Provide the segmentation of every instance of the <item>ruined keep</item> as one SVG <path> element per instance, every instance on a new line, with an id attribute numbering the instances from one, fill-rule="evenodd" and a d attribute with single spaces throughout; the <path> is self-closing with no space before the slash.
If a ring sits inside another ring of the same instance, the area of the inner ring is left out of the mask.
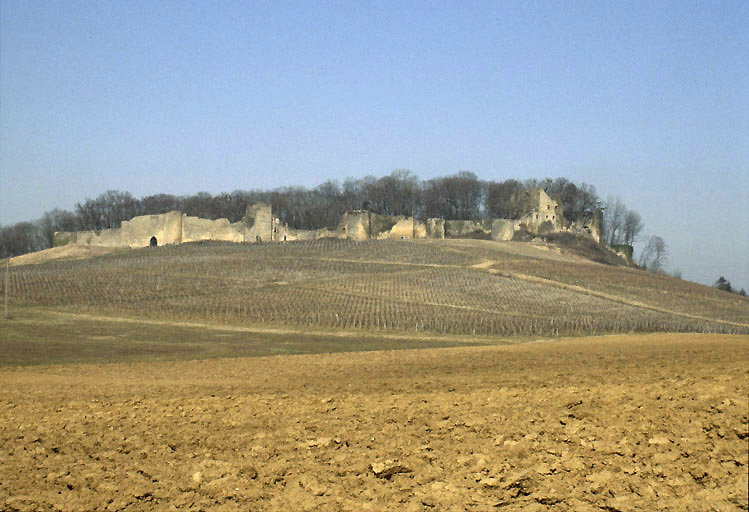
<path id="1" fill-rule="evenodd" d="M 526 193 L 534 204 L 532 211 L 522 217 L 519 221 L 519 227 L 531 233 L 538 234 L 543 234 L 560 231 L 564 225 L 564 221 L 562 212 L 557 201 L 553 200 L 543 189 L 535 189 Z"/>
<path id="2" fill-rule="evenodd" d="M 537 235 L 562 232 L 567 232 L 590 237 L 600 243 L 601 211 L 593 212 L 577 222 L 569 223 L 565 221 L 558 203 L 540 188 L 528 192 L 528 201 L 532 206 L 531 211 L 519 219 L 449 220 L 431 218 L 423 222 L 412 217 L 380 215 L 366 210 L 349 211 L 344 214 L 336 229 L 302 230 L 290 228 L 274 217 L 270 206 L 262 203 L 249 206 L 242 220 L 232 224 L 226 219 L 212 220 L 189 216 L 177 210 L 163 214 L 141 216 L 122 222 L 120 228 L 75 232 L 57 232 L 54 236 L 54 247 L 68 244 L 113 247 L 129 247 L 134 248 L 210 240 L 240 242 L 278 242 L 327 238 L 341 238 L 354 240 L 397 239 L 489 238 L 493 240 L 512 240 L 516 232 L 523 231 Z"/>
<path id="3" fill-rule="evenodd" d="M 530 211 L 517 220 L 505 219 L 493 219 L 491 227 L 491 239 L 496 240 L 512 240 L 516 232 L 521 231 L 540 236 L 553 233 L 570 233 L 591 238 L 600 244 L 601 210 L 589 212 L 584 217 L 573 223 L 567 221 L 558 202 L 552 198 L 541 187 L 526 192 L 528 202 L 531 206 Z"/>

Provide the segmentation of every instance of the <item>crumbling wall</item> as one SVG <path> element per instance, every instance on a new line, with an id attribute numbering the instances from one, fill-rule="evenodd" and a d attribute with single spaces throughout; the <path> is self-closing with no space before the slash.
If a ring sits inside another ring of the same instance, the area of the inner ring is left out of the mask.
<path id="1" fill-rule="evenodd" d="M 413 239 L 423 239 L 427 238 L 427 232 L 425 223 L 415 219 L 413 221 Z"/>
<path id="2" fill-rule="evenodd" d="M 66 240 L 70 243 L 77 245 L 99 246 L 106 247 L 121 247 L 121 228 L 108 229 L 76 232 L 59 232 L 55 234 L 55 240 Z"/>
<path id="3" fill-rule="evenodd" d="M 391 238 L 389 234 L 404 217 L 400 216 L 394 216 L 371 213 L 370 211 L 368 218 L 369 218 L 369 236 L 373 239 L 378 239 Z M 398 238 L 397 236 L 392 238 Z"/>
<path id="4" fill-rule="evenodd" d="M 272 240 L 280 242 L 303 240 L 313 240 L 324 237 L 322 234 L 323 230 L 300 230 L 288 227 L 288 224 L 282 224 L 279 219 L 275 219 L 273 225 Z"/>
<path id="5" fill-rule="evenodd" d="M 185 215 L 183 218 L 182 242 L 190 242 L 210 240 L 241 242 L 247 241 L 247 231 L 245 227 L 241 222 L 232 224 L 226 219 L 209 220 Z"/>
<path id="6" fill-rule="evenodd" d="M 275 229 L 271 206 L 265 203 L 258 203 L 253 205 L 248 206 L 244 217 L 240 223 L 244 229 L 243 233 L 245 242 L 261 241 L 265 242 L 274 240 L 274 233 Z"/>
<path id="7" fill-rule="evenodd" d="M 329 237 L 346 238 L 353 240 L 390 239 L 490 238 L 496 240 L 512 240 L 516 231 L 525 230 L 533 234 L 544 234 L 565 231 L 589 236 L 600 243 L 601 212 L 597 209 L 591 216 L 572 225 L 564 222 L 558 203 L 552 199 L 542 189 L 537 189 L 537 209 L 517 221 L 502 219 L 471 221 L 446 221 L 435 217 L 422 222 L 410 217 L 381 215 L 362 210 L 345 212 L 336 229 L 297 230 L 281 224 L 272 214 L 271 206 L 263 203 L 249 206 L 241 222 L 231 224 L 227 219 L 210 220 L 187 216 L 177 210 L 159 215 L 139 216 L 122 223 L 120 228 L 94 231 L 72 232 L 56 232 L 54 238 L 54 246 L 70 244 L 112 247 L 148 247 L 152 237 L 156 237 L 158 245 L 207 240 L 215 240 L 239 242 L 310 240 Z"/>
<path id="8" fill-rule="evenodd" d="M 353 240 L 368 240 L 370 237 L 370 221 L 371 213 L 365 210 L 357 210 L 344 213 L 337 230 L 339 238 L 347 238 Z"/>
<path id="9" fill-rule="evenodd" d="M 445 239 L 445 223 L 444 219 L 438 218 L 431 218 L 427 219 L 426 226 L 426 234 L 427 238 L 434 239 Z"/>
<path id="10" fill-rule="evenodd" d="M 414 219 L 401 216 L 388 216 L 378 215 L 372 223 L 370 229 L 372 233 L 372 237 L 379 239 L 409 239 L 413 238 L 414 228 Z"/>
<path id="11" fill-rule="evenodd" d="M 397 217 L 396 223 L 387 233 L 381 233 L 379 238 L 383 238 L 383 234 L 386 238 L 397 239 L 412 239 L 414 234 L 414 219 L 411 217 Z"/>
<path id="12" fill-rule="evenodd" d="M 481 236 L 485 236 L 488 238 L 491 234 L 491 221 L 487 220 L 474 221 L 468 220 L 449 220 L 445 222 L 445 238 L 460 238 Z"/>
<path id="13" fill-rule="evenodd" d="M 491 240 L 502 240 L 507 241 L 512 239 L 514 235 L 516 222 L 509 219 L 495 219 L 492 221 L 491 236 Z"/>
<path id="14" fill-rule="evenodd" d="M 158 245 L 182 243 L 182 234 L 183 214 L 177 210 L 160 215 L 150 215 L 134 217 L 132 220 L 121 222 L 120 235 L 120 245 L 135 248 L 148 246 L 152 237 L 156 237 Z"/>
<path id="15" fill-rule="evenodd" d="M 336 231 L 324 229 L 317 232 L 317 238 L 323 238 L 333 236 L 355 240 L 384 239 L 422 239 L 428 237 L 428 230 L 426 224 L 411 217 L 382 215 L 373 213 L 366 210 L 356 210 L 344 213 Z"/>

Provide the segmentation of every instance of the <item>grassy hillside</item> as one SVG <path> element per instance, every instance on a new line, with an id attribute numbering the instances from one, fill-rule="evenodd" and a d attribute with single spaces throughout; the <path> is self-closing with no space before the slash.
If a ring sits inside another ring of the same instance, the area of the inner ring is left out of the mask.
<path id="1" fill-rule="evenodd" d="M 244 326 L 291 326 L 310 330 L 339 328 L 367 331 L 397 331 L 502 336 L 539 336 L 626 332 L 679 331 L 749 333 L 749 300 L 700 285 L 631 269 L 595 263 L 550 246 L 473 240 L 431 241 L 373 241 L 321 240 L 280 244 L 201 243 L 143 249 L 71 261 L 57 261 L 11 268 L 13 303 L 94 314 Z"/>

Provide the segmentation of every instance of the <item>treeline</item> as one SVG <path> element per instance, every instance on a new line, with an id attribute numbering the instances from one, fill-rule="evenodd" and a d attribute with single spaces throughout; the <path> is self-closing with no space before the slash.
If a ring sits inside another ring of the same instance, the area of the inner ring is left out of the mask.
<path id="1" fill-rule="evenodd" d="M 157 194 L 135 199 L 129 192 L 110 191 L 76 204 L 73 211 L 57 209 L 46 212 L 37 222 L 24 222 L 0 228 L 0 257 L 22 254 L 51 247 L 55 231 L 96 230 L 119 227 L 121 222 L 140 215 L 159 214 L 177 209 L 191 216 L 212 219 L 224 218 L 237 223 L 244 215 L 248 205 L 263 202 L 270 204 L 275 215 L 283 222 L 296 229 L 313 229 L 336 226 L 345 211 L 364 209 L 380 214 L 413 216 L 420 219 L 441 218 L 448 220 L 466 220 L 488 218 L 518 219 L 536 207 L 536 196 L 527 193 L 538 186 L 559 202 L 565 219 L 572 222 L 604 206 L 603 240 L 610 244 L 632 243 L 642 229 L 640 215 L 626 208 L 619 198 L 601 202 L 593 185 L 575 183 L 564 178 L 522 181 L 511 179 L 500 182 L 481 180 L 472 172 L 464 171 L 452 175 L 422 181 L 408 170 L 395 170 L 389 175 L 382 177 L 349 178 L 342 182 L 327 181 L 312 189 L 301 187 L 284 187 L 271 190 L 242 190 L 214 195 L 204 192 L 186 196 Z"/>

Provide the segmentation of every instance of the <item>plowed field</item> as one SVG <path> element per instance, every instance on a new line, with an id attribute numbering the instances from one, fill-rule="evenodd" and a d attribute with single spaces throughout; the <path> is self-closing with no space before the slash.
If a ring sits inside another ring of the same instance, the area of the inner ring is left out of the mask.
<path id="1" fill-rule="evenodd" d="M 147 363 L 0 368 L 0 510 L 529 510 L 747 510 L 749 337 L 692 334 L 595 337 L 519 345 Z"/>

